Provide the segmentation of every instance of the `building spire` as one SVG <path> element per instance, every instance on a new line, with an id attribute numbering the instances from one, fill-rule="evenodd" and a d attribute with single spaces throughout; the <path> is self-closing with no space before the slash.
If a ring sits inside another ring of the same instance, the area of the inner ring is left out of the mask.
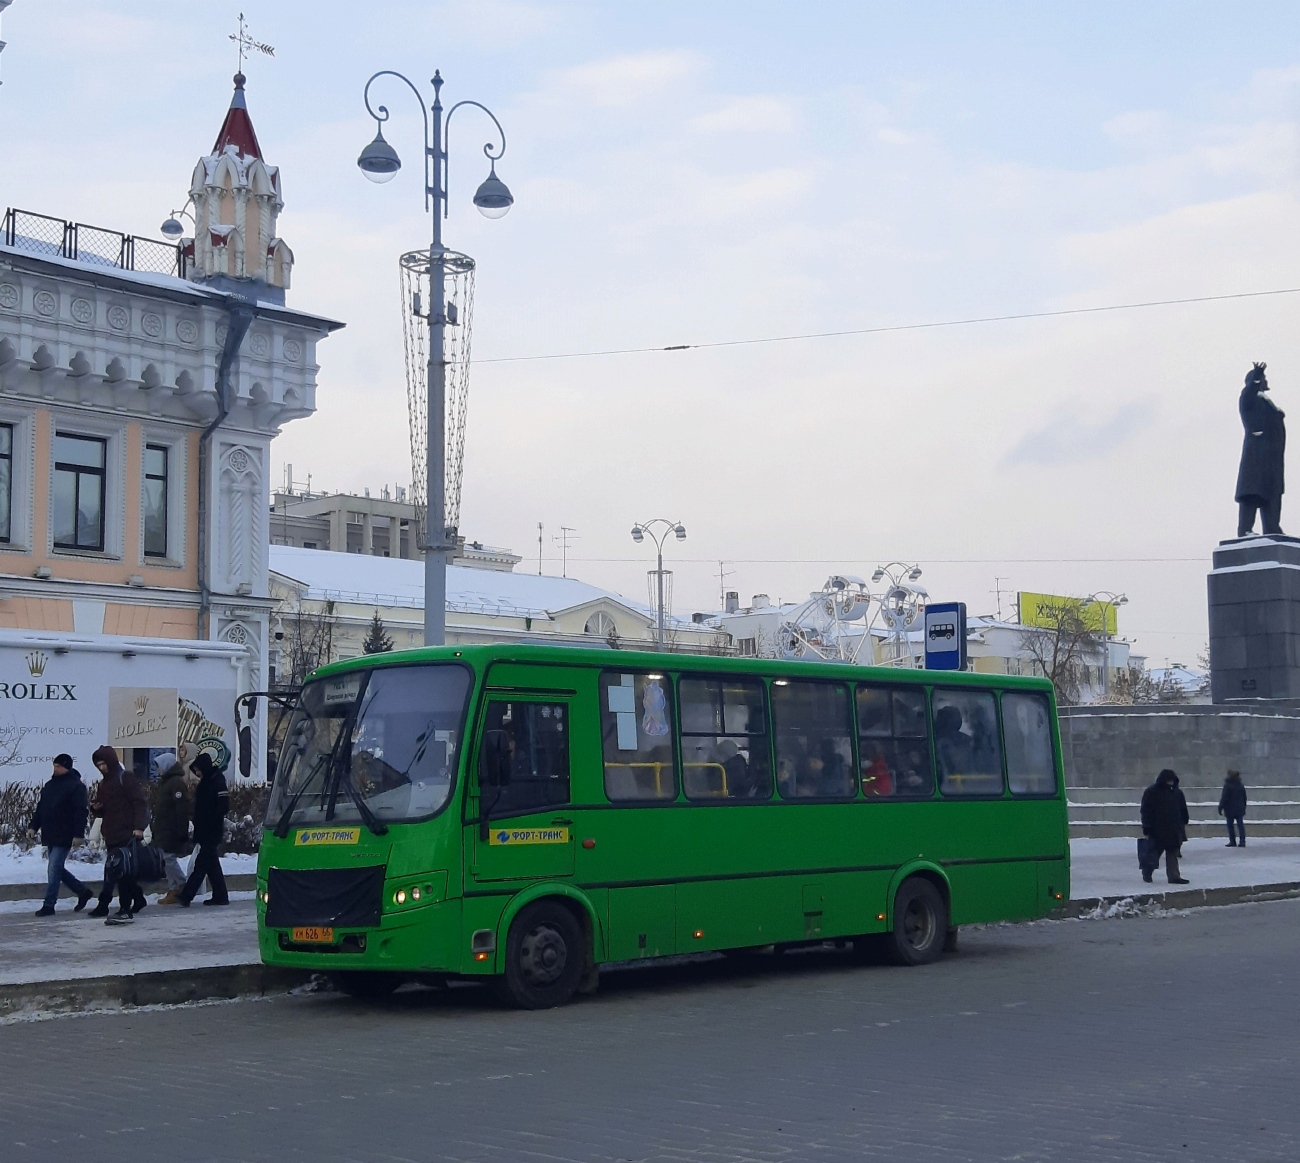
<path id="1" fill-rule="evenodd" d="M 214 155 L 223 155 L 231 145 L 241 157 L 263 158 L 247 108 L 244 91 L 245 77 L 241 71 L 233 77 L 235 89 L 230 106 L 222 125 L 212 151 Z"/>

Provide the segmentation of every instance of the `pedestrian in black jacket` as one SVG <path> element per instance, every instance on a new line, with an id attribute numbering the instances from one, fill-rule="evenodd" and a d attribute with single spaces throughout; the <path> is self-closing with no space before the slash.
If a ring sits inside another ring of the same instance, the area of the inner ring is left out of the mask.
<path id="1" fill-rule="evenodd" d="M 141 839 L 149 821 L 148 798 L 143 786 L 134 774 L 124 769 L 114 747 L 104 744 L 93 753 L 92 760 L 102 775 L 96 796 L 91 805 L 92 812 L 102 819 L 102 839 L 111 856 L 111 849 L 128 846 L 133 839 Z M 105 924 L 126 924 L 147 904 L 142 890 L 135 880 L 125 876 L 115 879 L 110 870 L 109 861 L 106 856 L 104 881 L 96 908 L 88 915 L 107 918 Z M 107 916 L 115 888 L 119 894 L 119 912 L 111 917 Z"/>
<path id="2" fill-rule="evenodd" d="M 82 911 L 95 893 L 64 868 L 72 845 L 81 842 L 85 834 L 88 808 L 87 790 L 69 754 L 63 753 L 54 758 L 52 778 L 42 787 L 39 801 L 28 828 L 28 835 L 33 836 L 39 831 L 42 844 L 47 848 L 47 885 L 43 905 L 35 916 L 44 917 L 54 915 L 60 884 L 65 885 L 79 897 L 74 911 Z"/>
<path id="3" fill-rule="evenodd" d="M 189 878 L 178 894 L 176 903 L 189 907 L 207 876 L 213 892 L 204 905 L 229 905 L 229 896 L 219 858 L 219 847 L 224 837 L 224 825 L 229 806 L 229 795 L 224 773 L 214 765 L 208 755 L 200 753 L 189 767 L 200 778 L 194 796 L 193 819 L 193 839 L 198 848 Z"/>
<path id="4" fill-rule="evenodd" d="M 1185 797 L 1179 787 L 1179 779 L 1172 769 L 1163 769 L 1155 782 L 1144 791 L 1141 802 L 1141 824 L 1144 835 L 1150 839 L 1156 849 L 1155 863 L 1160 853 L 1164 853 L 1166 872 L 1169 883 L 1186 884 L 1190 882 L 1180 876 L 1179 861 L 1181 844 L 1186 840 L 1186 828 L 1189 818 Z M 1143 869 L 1143 880 L 1151 882 L 1153 867 Z"/>
<path id="5" fill-rule="evenodd" d="M 1223 786 L 1217 812 L 1225 817 L 1229 840 L 1227 846 L 1231 847 L 1238 846 L 1238 835 L 1240 838 L 1240 846 L 1245 848 L 1246 840 L 1244 825 L 1244 816 L 1247 804 L 1247 794 L 1239 771 L 1229 770 Z"/>

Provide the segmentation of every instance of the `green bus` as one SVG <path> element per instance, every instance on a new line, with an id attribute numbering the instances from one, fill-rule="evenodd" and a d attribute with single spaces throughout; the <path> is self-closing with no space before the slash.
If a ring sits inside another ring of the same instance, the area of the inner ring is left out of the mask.
<path id="1" fill-rule="evenodd" d="M 408 980 L 487 976 L 507 999 L 528 1009 L 558 1005 L 595 986 L 601 964 L 710 951 L 768 950 L 838 939 L 911 965 L 932 961 L 954 945 L 960 924 L 1041 917 L 1069 895 L 1069 855 L 1059 733 L 1051 684 L 1031 678 L 566 647 L 491 645 L 431 648 L 357 658 L 320 669 L 305 685 L 288 726 L 260 848 L 257 903 L 261 956 L 266 963 L 324 971 L 350 994 L 381 994 Z"/>

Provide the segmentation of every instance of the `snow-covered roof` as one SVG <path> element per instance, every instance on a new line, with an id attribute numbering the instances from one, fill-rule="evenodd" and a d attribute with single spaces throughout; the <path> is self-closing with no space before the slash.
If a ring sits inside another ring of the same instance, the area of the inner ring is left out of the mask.
<path id="1" fill-rule="evenodd" d="M 269 548 L 270 570 L 305 586 L 307 598 L 420 609 L 424 608 L 424 561 L 274 545 Z M 650 621 L 655 616 L 648 606 L 576 579 L 451 565 L 447 569 L 447 609 L 455 612 L 537 617 L 551 616 L 602 599 L 609 600 Z M 690 624 L 673 617 L 673 624 Z"/>
<path id="2" fill-rule="evenodd" d="M 127 290 L 132 286 L 181 295 L 192 300 L 207 299 L 220 305 L 246 296 L 172 275 L 146 271 L 125 269 L 100 256 L 88 253 L 76 259 L 66 257 L 58 253 L 58 245 L 40 240 L 18 236 L 12 246 L 0 241 L 0 256 L 37 260 L 76 272 L 119 280 Z M 301 311 L 267 299 L 257 299 L 257 307 L 269 317 L 319 324 L 331 331 L 344 327 L 341 322 L 311 313 Z"/>

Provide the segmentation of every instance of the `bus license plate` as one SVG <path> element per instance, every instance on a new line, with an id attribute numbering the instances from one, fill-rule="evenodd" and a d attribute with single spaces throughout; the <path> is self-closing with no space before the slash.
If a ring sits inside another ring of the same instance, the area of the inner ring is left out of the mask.
<path id="1" fill-rule="evenodd" d="M 312 927 L 294 927 L 291 931 L 291 940 L 296 943 L 308 943 L 331 944 L 335 942 L 335 931 L 333 927 Z"/>

